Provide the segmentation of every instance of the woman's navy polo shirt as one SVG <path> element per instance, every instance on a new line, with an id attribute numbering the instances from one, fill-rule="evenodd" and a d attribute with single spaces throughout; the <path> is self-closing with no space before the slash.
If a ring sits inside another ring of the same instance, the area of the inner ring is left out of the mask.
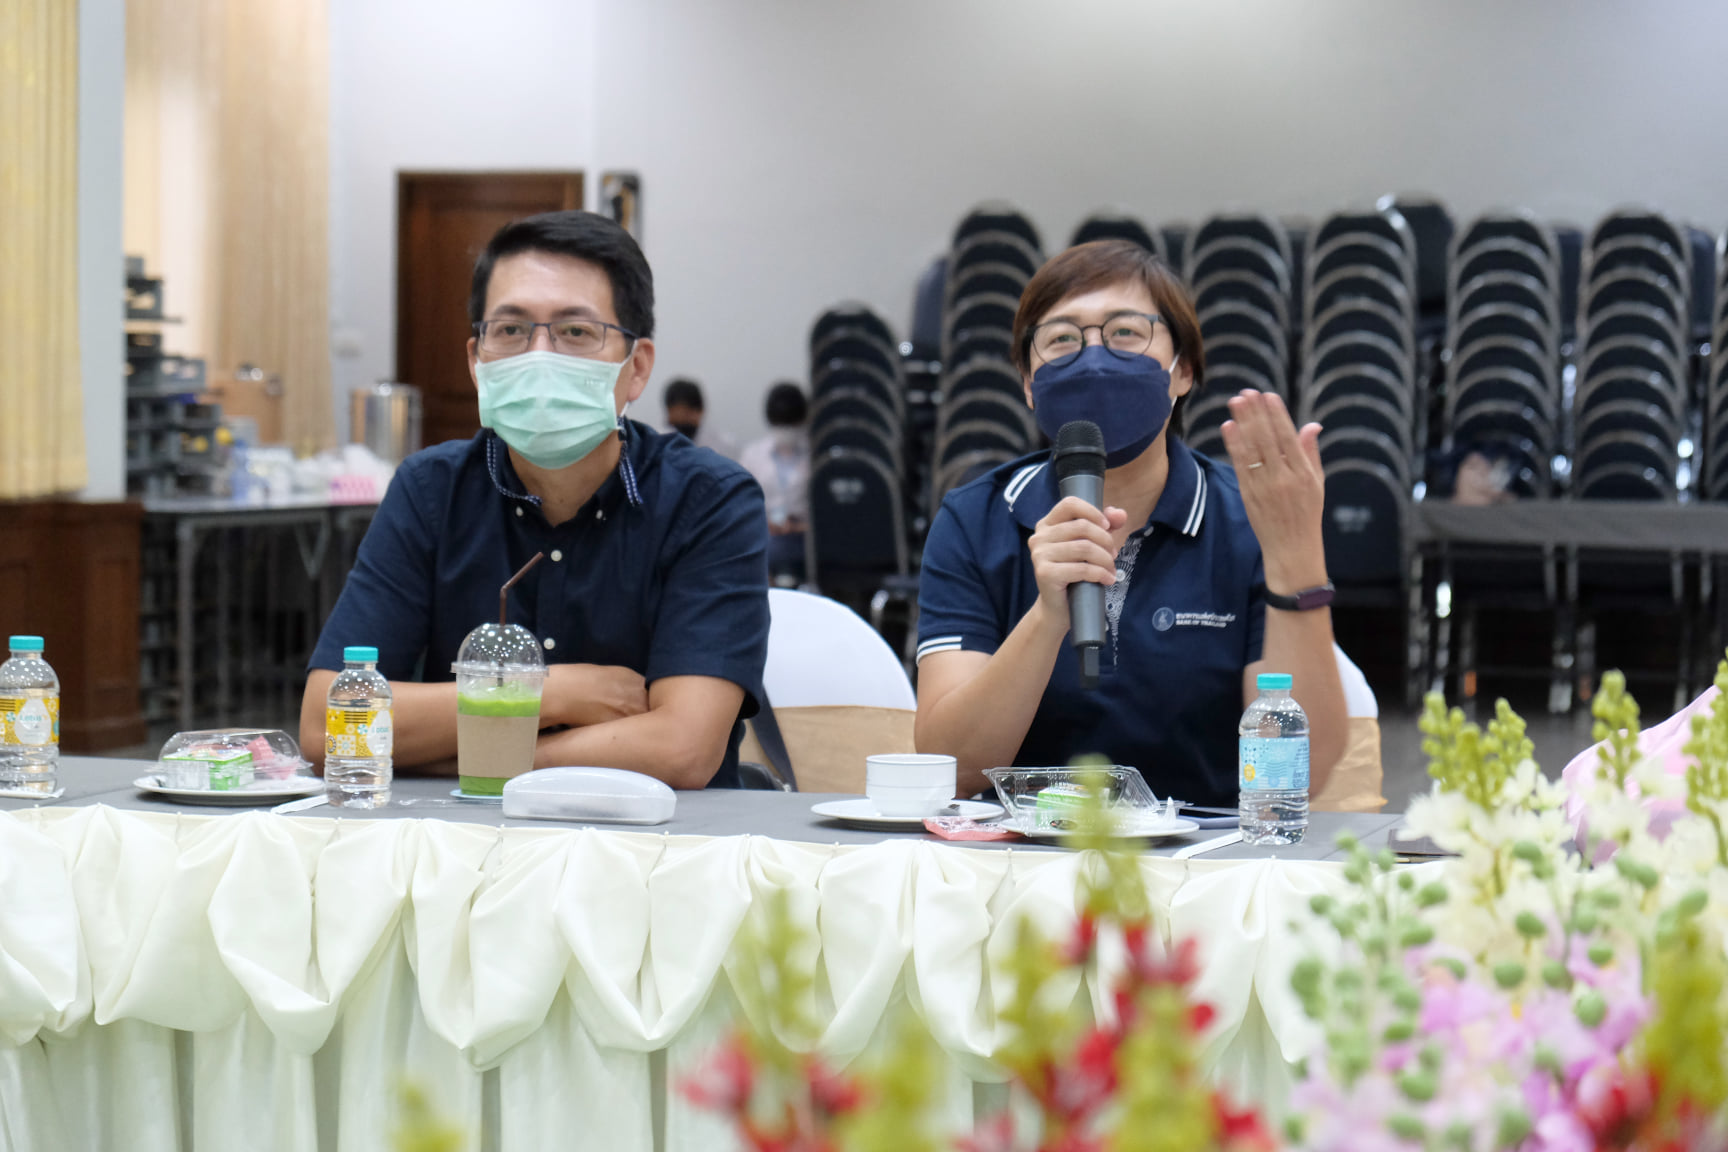
<path id="1" fill-rule="evenodd" d="M 769 624 L 766 553 L 768 533 L 762 491 L 746 469 L 682 438 L 626 421 L 620 465 L 578 513 L 563 525 L 551 526 L 515 474 L 503 443 L 490 431 L 418 452 L 401 464 L 359 549 L 356 561 L 308 666 L 339 671 L 347 645 L 376 645 L 380 670 L 389 680 L 449 681 L 459 647 L 469 630 L 498 616 L 498 588 L 538 550 L 546 557 L 510 591 L 508 617 L 541 638 L 548 663 L 587 663 L 629 667 L 650 683 L 668 676 L 703 675 L 732 681 L 747 693 L 722 763 L 710 786 L 736 786 L 742 720 L 758 711 Z"/>
<path id="2" fill-rule="evenodd" d="M 1079 686 L 1077 657 L 1065 641 L 1014 765 L 1059 766 L 1090 752 L 1141 770 L 1156 795 L 1215 805 L 1233 805 L 1237 790 L 1237 728 L 1243 708 L 1243 671 L 1261 656 L 1265 615 L 1262 559 L 1232 472 L 1170 437 L 1168 480 L 1146 526 L 1132 535 L 1119 556 L 1119 583 L 1107 592 L 1108 637 L 1101 655 L 1101 684 L 1091 692 Z M 956 649 L 993 653 L 1033 605 L 1038 595 L 1027 541 L 1059 498 L 1048 452 L 1014 461 L 948 494 L 930 530 L 922 559 L 918 657 Z"/>

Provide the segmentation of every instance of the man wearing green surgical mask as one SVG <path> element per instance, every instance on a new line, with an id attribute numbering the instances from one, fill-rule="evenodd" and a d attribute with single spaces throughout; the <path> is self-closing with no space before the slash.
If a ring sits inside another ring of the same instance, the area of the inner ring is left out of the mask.
<path id="1" fill-rule="evenodd" d="M 323 702 L 346 644 L 375 645 L 394 692 L 396 769 L 448 772 L 456 744 L 456 701 L 450 666 L 466 632 L 496 615 L 498 588 L 537 551 L 546 557 L 510 592 L 508 617 L 540 638 L 548 664 L 535 766 L 596 765 L 640 770 L 679 787 L 736 786 L 740 722 L 757 711 L 767 634 L 765 523 L 761 490 L 743 469 L 687 441 L 624 418 L 623 411 L 646 388 L 654 364 L 652 276 L 636 242 L 612 221 L 586 212 L 558 212 L 516 221 L 498 232 L 476 264 L 469 304 L 472 333 L 466 345 L 483 427 L 474 440 L 437 445 L 404 461 L 385 498 L 310 663 L 301 720 L 302 743 L 313 760 L 322 752 Z"/>

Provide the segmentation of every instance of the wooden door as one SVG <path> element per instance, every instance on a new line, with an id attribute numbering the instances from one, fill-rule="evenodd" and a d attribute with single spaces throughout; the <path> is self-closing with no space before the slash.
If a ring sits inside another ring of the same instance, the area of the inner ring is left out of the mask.
<path id="1" fill-rule="evenodd" d="M 580 172 L 486 173 L 403 173 L 398 173 L 397 342 L 395 381 L 417 385 L 424 395 L 424 443 L 471 437 L 479 428 L 477 400 L 466 362 L 466 343 L 470 330 L 466 308 L 474 263 L 494 233 L 509 221 L 547 211 L 578 208 L 583 206 L 583 176 Z"/>

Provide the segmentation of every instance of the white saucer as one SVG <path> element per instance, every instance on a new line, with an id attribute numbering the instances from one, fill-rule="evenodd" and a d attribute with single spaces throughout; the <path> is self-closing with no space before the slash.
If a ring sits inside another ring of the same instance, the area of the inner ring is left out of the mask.
<path id="1" fill-rule="evenodd" d="M 1123 830 L 1122 839 L 1149 840 L 1156 841 L 1185 835 L 1197 831 L 1200 826 L 1192 820 L 1176 819 L 1136 827 L 1131 830 Z M 1060 841 L 1082 835 L 1078 830 L 1038 829 L 1025 822 L 1011 818 L 1002 821 L 1002 827 L 1033 840 Z"/>
<path id="2" fill-rule="evenodd" d="M 135 779 L 132 785 L 139 790 L 186 803 L 231 806 L 270 805 L 322 792 L 325 786 L 324 779 L 308 776 L 296 776 L 281 780 L 255 780 L 251 786 L 233 790 L 184 789 L 166 786 L 160 775 L 151 774 Z"/>
<path id="3" fill-rule="evenodd" d="M 925 816 L 885 816 L 878 813 L 872 801 L 865 797 L 853 799 L 822 802 L 812 806 L 811 811 L 817 815 L 860 828 L 903 831 L 922 829 Z M 997 804 L 989 802 L 962 800 L 954 802 L 958 812 L 941 812 L 936 815 L 963 817 L 974 820 L 986 820 L 1000 815 L 1003 809 Z"/>

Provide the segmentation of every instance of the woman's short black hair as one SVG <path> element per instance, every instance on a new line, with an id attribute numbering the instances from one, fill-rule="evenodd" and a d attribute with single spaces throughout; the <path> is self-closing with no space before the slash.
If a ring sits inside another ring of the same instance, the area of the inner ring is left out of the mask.
<path id="1" fill-rule="evenodd" d="M 498 260 L 524 252 L 541 251 L 582 259 L 603 267 L 609 279 L 618 324 L 639 337 L 651 338 L 654 330 L 652 272 L 638 244 L 623 227 L 605 216 L 586 211 L 568 210 L 540 214 L 508 223 L 494 235 L 474 266 L 468 308 L 470 324 L 483 321 L 490 278 Z"/>
<path id="2" fill-rule="evenodd" d="M 765 407 L 766 418 L 769 425 L 777 427 L 802 425 L 806 420 L 808 407 L 805 395 L 801 387 L 794 382 L 784 381 L 772 386 L 767 395 Z"/>

